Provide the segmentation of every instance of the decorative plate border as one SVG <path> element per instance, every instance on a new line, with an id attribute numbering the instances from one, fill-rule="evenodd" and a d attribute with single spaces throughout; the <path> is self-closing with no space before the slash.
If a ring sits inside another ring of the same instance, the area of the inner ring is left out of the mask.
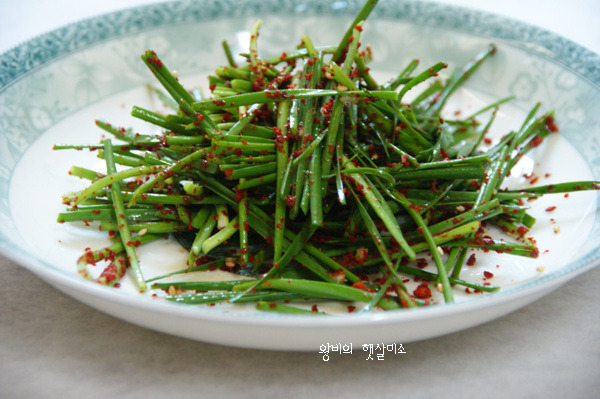
<path id="1" fill-rule="evenodd" d="M 307 14 L 343 14 L 354 15 L 364 3 L 358 0 L 336 1 L 306 0 L 300 3 L 290 0 L 199 0 L 166 2 L 119 11 L 73 23 L 44 34 L 21 44 L 0 55 L 0 92 L 21 76 L 58 57 L 99 42 L 109 39 L 167 25 L 189 23 L 217 17 L 221 15 L 236 16 L 280 13 Z M 475 10 L 461 9 L 460 13 L 451 12 L 458 7 L 434 3 L 397 0 L 383 0 L 374 11 L 374 16 L 378 18 L 406 20 L 413 24 L 442 27 L 486 37 L 503 39 L 515 43 L 529 43 L 525 47 L 529 50 L 551 59 L 576 73 L 596 86 L 600 87 L 600 56 L 564 38 L 540 28 L 506 18 Z M 481 24 L 483 18 L 487 23 Z"/>

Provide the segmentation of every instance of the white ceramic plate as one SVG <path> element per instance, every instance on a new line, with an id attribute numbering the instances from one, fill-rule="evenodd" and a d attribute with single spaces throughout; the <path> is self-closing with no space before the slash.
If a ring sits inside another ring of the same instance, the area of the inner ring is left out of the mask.
<path id="1" fill-rule="evenodd" d="M 104 312 L 145 327 L 193 339 L 241 347 L 287 350 L 318 350 L 322 343 L 354 344 L 406 342 L 438 336 L 484 323 L 528 304 L 596 265 L 600 254 L 600 222 L 597 215 L 597 193 L 591 192 L 547 197 L 535 203 L 532 212 L 539 220 L 533 232 L 542 253 L 536 260 L 477 253 L 477 265 L 466 270 L 462 278 L 481 283 L 484 270 L 495 274 L 490 283 L 504 287 L 493 295 L 467 295 L 459 291 L 457 304 L 421 308 L 417 310 L 366 314 L 344 314 L 330 318 L 296 317 L 250 311 L 235 311 L 226 306 L 204 307 L 174 305 L 138 292 L 127 278 L 120 289 L 113 289 L 83 280 L 75 274 L 75 261 L 86 247 L 98 248 L 107 242 L 102 234 L 76 225 L 60 225 L 55 222 L 61 195 L 83 184 L 65 173 L 72 164 L 95 167 L 103 164 L 87 152 L 51 152 L 54 143 L 96 143 L 102 133 L 92 124 L 97 117 L 146 132 L 148 127 L 128 116 L 132 105 L 158 106 L 143 87 L 154 80 L 138 58 L 145 49 L 155 49 L 188 87 L 204 84 L 206 74 L 225 61 L 219 44 L 224 38 L 240 53 L 248 43 L 248 29 L 256 18 L 264 19 L 260 42 L 262 53 L 274 56 L 294 45 L 307 32 L 319 46 L 336 43 L 360 7 L 361 1 L 336 2 L 306 1 L 302 2 L 258 1 L 236 1 L 167 3 L 128 10 L 70 25 L 20 45 L 0 56 L 0 241 L 2 252 L 69 295 Z M 542 101 L 544 110 L 554 109 L 562 132 L 548 140 L 513 172 L 512 186 L 529 185 L 521 174 L 535 172 L 544 184 L 573 180 L 600 179 L 600 116 L 596 104 L 600 104 L 600 57 L 546 31 L 490 15 L 434 4 L 394 1 L 380 4 L 367 23 L 362 41 L 373 46 L 376 59 L 372 67 L 381 78 L 391 76 L 415 57 L 421 60 L 422 68 L 441 60 L 458 68 L 493 40 L 500 50 L 472 79 L 448 107 L 448 112 L 473 110 L 491 100 L 513 95 L 518 98 L 502 110 L 494 130 L 497 136 L 517 126 L 535 101 Z M 150 246 L 139 253 L 147 277 L 182 268 L 186 257 L 176 244 L 166 242 Z M 558 207 L 550 214 L 544 211 L 550 204 Z M 554 234 L 554 226 L 560 226 L 560 234 Z"/>

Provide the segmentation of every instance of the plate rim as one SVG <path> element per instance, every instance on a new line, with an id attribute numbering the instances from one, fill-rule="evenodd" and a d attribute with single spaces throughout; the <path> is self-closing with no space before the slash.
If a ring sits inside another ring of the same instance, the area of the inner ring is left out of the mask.
<path id="1" fill-rule="evenodd" d="M 338 1 L 302 0 L 302 8 L 293 0 L 178 0 L 154 3 L 131 7 L 82 19 L 42 33 L 11 47 L 0 54 L 0 93 L 20 77 L 57 58 L 100 42 L 124 35 L 138 33 L 145 30 L 182 22 L 195 22 L 218 15 L 220 10 L 227 4 L 235 17 L 246 16 L 250 13 L 274 13 L 284 11 L 300 14 L 306 10 L 316 13 L 327 11 L 331 13 L 355 15 L 363 3 L 359 0 L 344 0 L 345 7 L 337 7 Z M 561 64 L 600 89 L 600 55 L 568 38 L 538 26 L 488 12 L 462 6 L 443 4 L 433 1 L 383 0 L 374 10 L 371 18 L 411 20 L 407 23 L 439 26 L 458 31 L 505 40 L 518 47 L 525 44 L 523 37 L 527 36 L 527 49 Z M 90 25 L 97 35 L 72 35 L 73 31 L 88 30 Z M 142 18 L 138 15 L 162 14 L 160 18 Z M 454 19 L 444 18 L 451 11 Z M 35 50 L 30 55 L 33 59 L 27 59 L 31 49 Z M 127 17 L 132 23 L 122 23 Z M 472 23 L 484 19 L 486 23 Z M 169 11 L 165 17 L 164 10 Z M 425 15 L 435 18 L 424 18 Z M 65 36 L 72 41 L 64 40 Z"/>
<path id="2" fill-rule="evenodd" d="M 554 272 L 500 292 L 464 302 L 423 308 L 418 312 L 402 311 L 371 314 L 354 314 L 325 321 L 312 321 L 309 317 L 283 315 L 271 316 L 262 313 L 228 313 L 192 310 L 173 304 L 151 304 L 151 310 L 162 312 L 183 312 L 186 316 L 193 315 L 197 318 L 239 323 L 248 321 L 265 320 L 265 325 L 287 325 L 317 326 L 344 323 L 351 325 L 367 323 L 412 321 L 434 317 L 437 312 L 461 312 L 502 303 L 524 296 L 529 292 L 563 284 L 580 274 L 598 266 L 599 247 L 594 257 L 582 262 L 573 262 Z M 90 23 L 98 29 L 121 20 L 124 16 L 141 11 L 152 12 L 165 8 L 175 10 L 193 5 L 216 4 L 214 0 L 165 2 L 134 7 L 81 20 L 55 29 L 28 40 L 0 54 L 0 94 L 19 79 L 58 58 L 78 51 L 105 40 L 114 40 L 120 35 L 137 33 L 146 29 L 154 29 L 169 24 L 165 21 L 137 27 L 141 30 L 113 30 L 108 36 L 90 37 L 74 46 L 57 49 L 51 45 L 53 38 L 60 37 L 68 30 L 78 31 Z M 397 11 L 409 9 L 413 12 L 437 12 L 458 12 L 466 18 L 476 18 L 490 21 L 492 26 L 510 24 L 516 32 L 527 31 L 540 39 L 533 44 L 539 45 L 555 56 L 570 54 L 566 59 L 550 57 L 554 62 L 560 62 L 561 66 L 577 74 L 600 91 L 600 68 L 594 68 L 595 74 L 586 73 L 588 67 L 600 64 L 600 55 L 564 37 L 536 26 L 490 13 L 463 7 L 429 2 L 413 2 L 401 0 L 382 1 L 379 9 L 385 7 L 384 3 L 398 5 Z M 89 292 L 109 300 L 145 308 L 152 303 L 148 298 L 121 292 L 82 279 L 75 273 L 71 274 L 20 251 L 15 252 L 5 238 L 0 237 L 0 253 L 52 284 L 59 280 L 79 292 Z M 14 69 L 31 47 L 39 49 L 37 62 L 23 63 L 20 68 Z M 260 7 L 269 2 L 258 0 L 244 0 L 239 2 L 231 1 L 237 5 L 241 3 L 245 7 Z M 345 13 L 350 15 L 361 2 L 357 0 L 349 0 Z M 315 8 L 324 4 L 318 0 L 309 0 L 303 3 Z M 441 27 L 474 34 L 462 24 L 463 28 L 448 26 Z M 290 7 L 294 1 L 284 1 L 282 7 Z M 569 63 L 575 55 L 578 59 L 576 64 Z M 512 36 L 498 38 L 510 42 Z M 557 41 L 557 46 L 548 46 L 552 41 Z M 399 19 L 388 14 L 388 19 Z M 486 31 L 475 33 L 485 36 Z M 549 54 L 537 53 L 547 58 Z M 505 29 L 504 34 L 512 33 Z"/>
<path id="3" fill-rule="evenodd" d="M 25 261 L 0 247 L 0 253 L 36 275 L 49 284 L 62 292 L 64 287 L 92 297 L 103 299 L 115 304 L 121 304 L 141 310 L 172 316 L 185 316 L 196 321 L 208 321 L 247 326 L 280 327 L 290 327 L 312 329 L 335 327 L 349 327 L 362 325 L 411 323 L 418 321 L 465 314 L 471 312 L 499 306 L 516 301 L 524 297 L 535 296 L 536 293 L 546 290 L 553 290 L 599 265 L 591 262 L 582 267 L 559 276 L 548 275 L 550 278 L 541 283 L 523 289 L 519 286 L 512 290 L 500 291 L 493 294 L 478 294 L 484 296 L 456 303 L 427 306 L 416 309 L 402 309 L 395 311 L 343 314 L 337 314 L 333 317 L 317 318 L 310 315 L 284 315 L 268 312 L 223 312 L 216 308 L 201 306 L 176 304 L 159 299 L 155 301 L 147 296 L 139 296 L 113 289 L 91 281 L 83 279 L 76 275 L 72 276 L 60 269 L 46 267 L 35 261 Z"/>

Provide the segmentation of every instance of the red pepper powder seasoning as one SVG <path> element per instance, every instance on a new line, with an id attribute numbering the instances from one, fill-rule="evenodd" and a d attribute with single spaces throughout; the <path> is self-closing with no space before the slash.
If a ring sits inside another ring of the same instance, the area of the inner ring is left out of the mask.
<path id="1" fill-rule="evenodd" d="M 416 266 L 420 269 L 422 269 L 428 266 L 428 262 L 427 259 L 423 258 L 419 258 L 415 261 L 417 261 Z"/>
<path id="2" fill-rule="evenodd" d="M 413 295 L 417 298 L 422 299 L 426 299 L 431 298 L 432 295 L 429 286 L 425 282 L 421 284 L 413 291 Z"/>
<path id="3" fill-rule="evenodd" d="M 368 288 L 363 282 L 360 281 L 355 283 L 351 286 L 354 288 L 369 292 L 373 292 L 373 289 Z"/>
<path id="4" fill-rule="evenodd" d="M 476 257 L 475 254 L 473 254 L 468 258 L 467 263 L 466 261 L 467 266 L 471 266 L 475 265 L 476 261 Z"/>

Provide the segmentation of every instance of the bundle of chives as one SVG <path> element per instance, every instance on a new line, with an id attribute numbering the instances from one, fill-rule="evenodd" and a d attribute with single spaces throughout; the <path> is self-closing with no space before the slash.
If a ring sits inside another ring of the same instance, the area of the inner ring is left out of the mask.
<path id="1" fill-rule="evenodd" d="M 540 105 L 534 106 L 519 130 L 510 133 L 488 150 L 478 148 L 495 118 L 495 110 L 508 99 L 502 99 L 461 120 L 443 120 L 440 113 L 448 99 L 497 49 L 492 44 L 444 81 L 437 74 L 448 66 L 441 61 L 414 75 L 419 63 L 413 60 L 391 81 L 380 85 L 369 72 L 370 51 L 361 48 L 360 38 L 366 20 L 378 1 L 368 1 L 335 47 L 315 47 L 307 35 L 295 49 L 271 59 L 262 59 L 258 46 L 260 20 L 252 27 L 246 66 L 238 66 L 226 41 L 222 45 L 229 65 L 218 67 L 209 79 L 212 97 L 203 99 L 184 88 L 153 50 L 145 52 L 141 58 L 167 94 L 153 88 L 174 110 L 167 116 L 135 106 L 131 115 L 166 130 L 161 136 L 139 134 L 97 120 L 97 125 L 123 143 L 114 146 L 109 138 L 98 146 L 56 145 L 55 149 L 90 148 L 106 161 L 106 174 L 74 166 L 70 174 L 90 181 L 88 188 L 64 196 L 63 202 L 72 207 L 59 215 L 58 222 L 96 221 L 116 239 L 112 246 L 83 254 L 77 268 L 85 278 L 92 278 L 86 266 L 107 258 L 111 262 L 97 282 L 114 285 L 129 266 L 142 292 L 147 289 L 147 283 L 186 272 L 222 268 L 247 277 L 243 280 L 156 283 L 149 288 L 185 290 L 166 299 L 189 304 L 257 302 L 257 310 L 315 315 L 319 313 L 280 303 L 310 299 L 362 302 L 364 311 L 374 308 L 394 309 L 432 303 L 407 290 L 402 275 L 436 282 L 445 303 L 454 302 L 454 284 L 484 292 L 496 291 L 497 287 L 465 281 L 459 275 L 470 247 L 535 258 L 539 252 L 534 241 L 524 234 L 535 222 L 523 200 L 546 194 L 599 189 L 598 181 L 582 181 L 510 191 L 501 186 L 515 164 L 557 129 L 552 112 L 537 116 Z M 145 281 L 134 248 L 168 234 L 175 236 L 189 251 L 187 268 Z M 485 238 L 482 222 L 495 224 L 514 236 L 514 243 Z M 426 271 L 408 264 L 424 251 L 431 255 L 436 271 Z M 402 101 L 407 93 L 423 85 L 429 83 L 409 104 Z M 475 118 L 490 110 L 491 116 L 485 124 Z M 229 239 L 239 235 L 237 247 Z M 369 251 L 379 255 L 367 258 Z"/>

